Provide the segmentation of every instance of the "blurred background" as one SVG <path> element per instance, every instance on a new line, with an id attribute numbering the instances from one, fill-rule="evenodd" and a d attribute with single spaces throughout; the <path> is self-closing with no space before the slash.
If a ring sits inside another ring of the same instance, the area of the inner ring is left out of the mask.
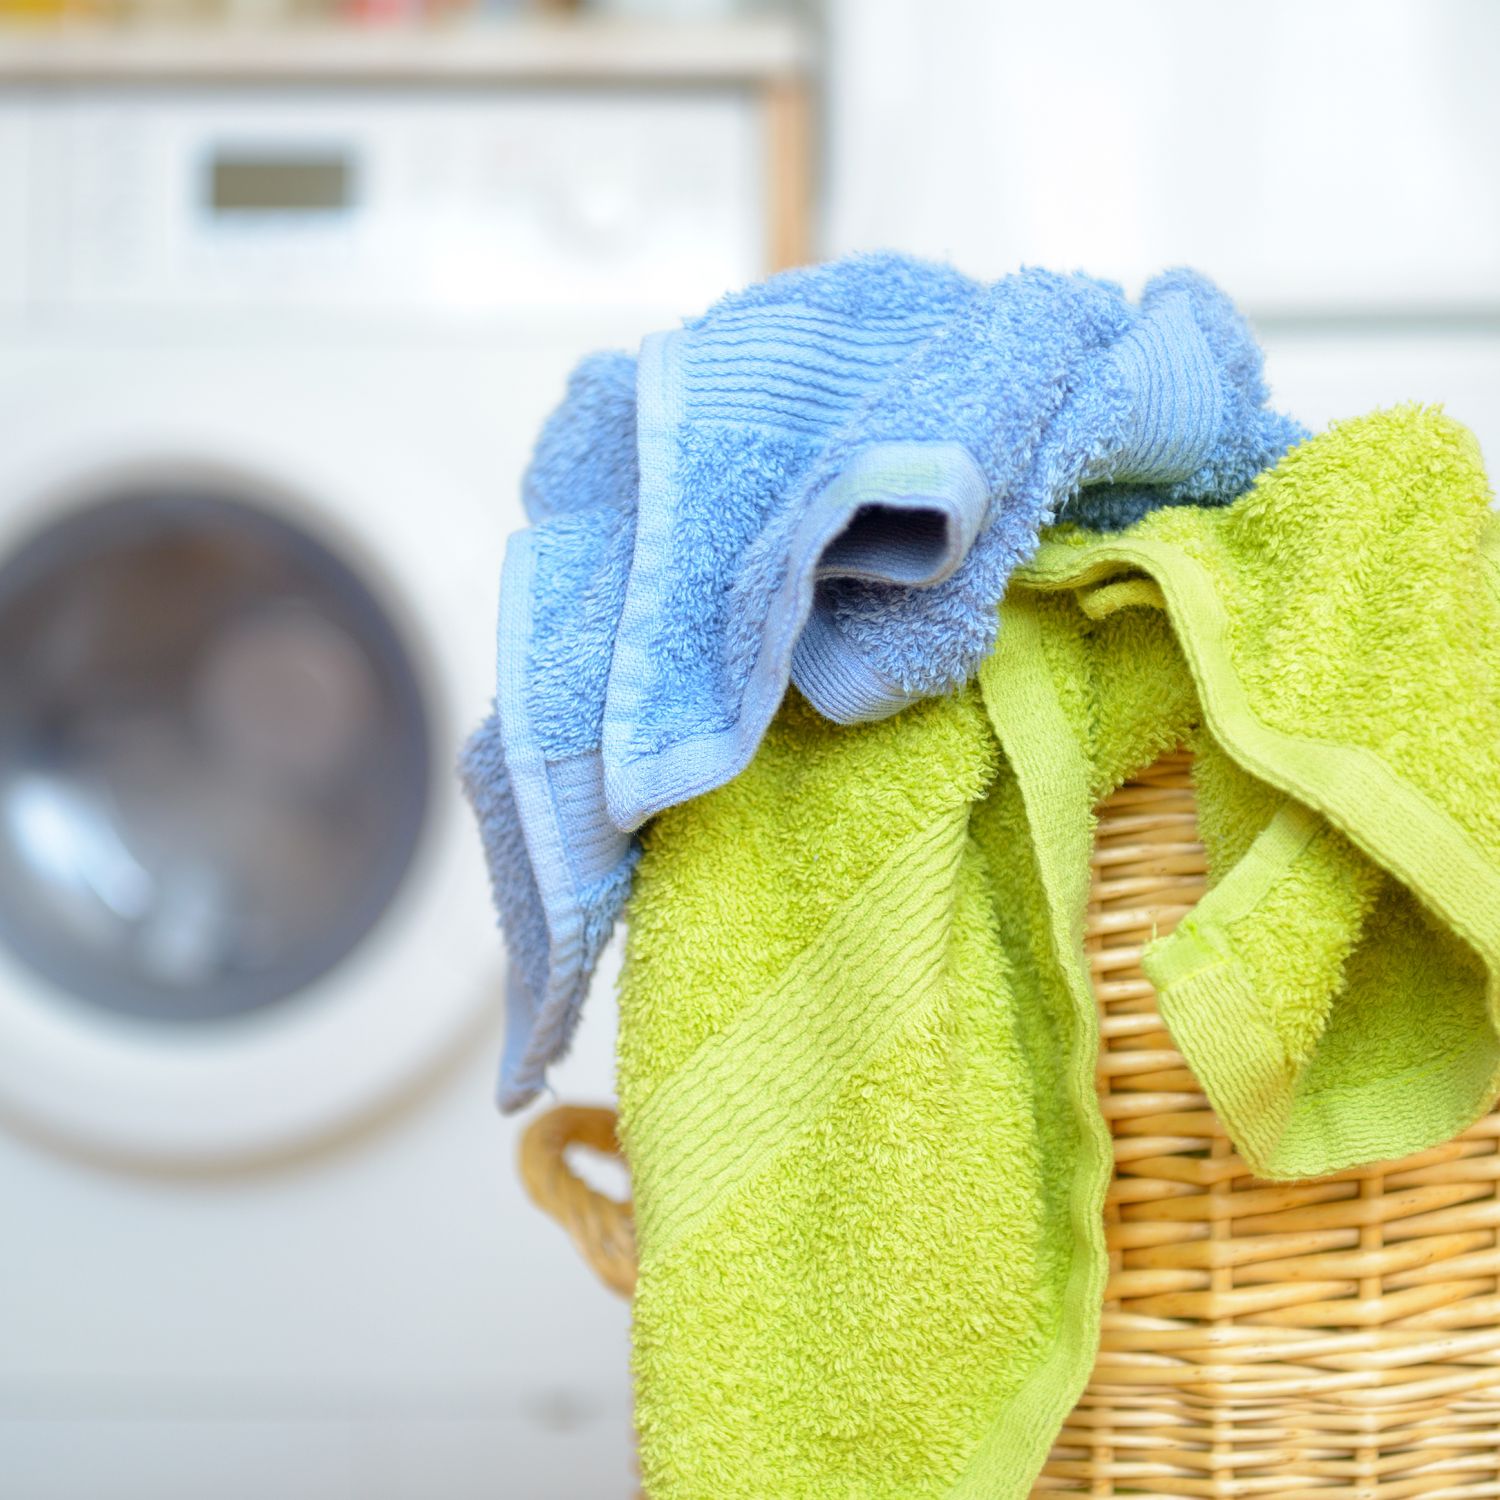
<path id="1" fill-rule="evenodd" d="M 896 246 L 996 276 L 1026 262 L 1112 275 L 1134 292 L 1155 269 L 1188 262 L 1215 276 L 1256 321 L 1277 400 L 1312 426 L 1398 400 L 1442 401 L 1500 456 L 1500 8 L 1486 0 L 1356 0 L 1012 4 L 983 0 L 831 0 L 779 7 L 722 0 L 605 0 L 579 6 L 494 0 L 0 0 L 0 1203 L 0 1494 L 11 1500 L 618 1498 L 631 1493 L 627 1309 L 596 1285 L 561 1233 L 526 1204 L 513 1168 L 518 1123 L 491 1110 L 503 966 L 478 851 L 450 766 L 489 698 L 497 570 L 531 436 L 581 353 L 635 341 L 769 270 L 857 249 Z M 610 1096 L 613 1012 L 607 963 L 577 1049 L 554 1081 L 568 1100 Z"/>

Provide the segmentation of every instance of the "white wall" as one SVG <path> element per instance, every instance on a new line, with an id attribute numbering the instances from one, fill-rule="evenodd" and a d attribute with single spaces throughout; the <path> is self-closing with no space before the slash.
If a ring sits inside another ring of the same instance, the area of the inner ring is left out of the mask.
<path id="1" fill-rule="evenodd" d="M 1161 267 L 1189 263 L 1215 277 L 1261 325 L 1277 397 L 1310 424 L 1397 399 L 1439 400 L 1476 429 L 1490 454 L 1500 458 L 1500 7 L 1486 0 L 1089 0 L 1039 5 L 963 0 L 831 0 L 827 244 L 833 254 L 885 245 L 952 260 L 971 273 L 994 276 L 1028 262 L 1116 277 L 1133 290 Z"/>

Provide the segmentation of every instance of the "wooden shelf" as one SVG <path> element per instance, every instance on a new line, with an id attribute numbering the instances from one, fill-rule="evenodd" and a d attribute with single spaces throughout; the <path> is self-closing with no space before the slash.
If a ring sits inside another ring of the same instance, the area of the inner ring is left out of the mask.
<path id="1" fill-rule="evenodd" d="M 229 24 L 182 27 L 73 25 L 0 29 L 0 83 L 40 85 L 163 83 L 323 84 L 404 83 L 413 85 L 591 83 L 735 83 L 755 86 L 804 77 L 812 66 L 815 51 L 807 29 L 785 18 L 758 18 L 712 23 L 658 23 L 586 16 L 578 19 L 529 18 L 498 22 L 460 21 L 426 25 L 237 27 Z"/>

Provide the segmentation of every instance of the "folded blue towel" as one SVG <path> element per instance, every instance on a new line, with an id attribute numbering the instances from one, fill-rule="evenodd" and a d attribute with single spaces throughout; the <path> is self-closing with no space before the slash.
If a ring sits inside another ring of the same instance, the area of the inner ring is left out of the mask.
<path id="1" fill-rule="evenodd" d="M 621 354 L 585 363 L 543 434 L 525 489 L 533 527 L 510 542 L 502 578 L 497 708 L 466 752 L 466 778 L 480 818 L 514 966 L 500 1103 L 514 1109 L 532 1098 L 570 1036 L 596 957 L 626 896 L 635 853 L 629 833 L 655 812 L 721 785 L 748 763 L 790 680 L 827 716 L 843 723 L 879 717 L 966 681 L 991 647 L 1008 574 L 1034 552 L 1041 526 L 1062 517 L 1107 530 L 1165 503 L 1227 503 L 1304 433 L 1266 408 L 1259 350 L 1228 300 L 1200 276 L 1177 270 L 1150 283 L 1138 309 L 1109 283 L 1032 269 L 985 286 L 944 267 L 881 254 L 784 274 L 726 299 L 678 331 L 646 339 L 636 368 Z"/>

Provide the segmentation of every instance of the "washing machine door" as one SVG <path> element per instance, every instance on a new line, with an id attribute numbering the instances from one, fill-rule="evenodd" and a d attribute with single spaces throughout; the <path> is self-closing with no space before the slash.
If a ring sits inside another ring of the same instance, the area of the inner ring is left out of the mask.
<path id="1" fill-rule="evenodd" d="M 84 1005 L 182 1028 L 280 1005 L 335 969 L 384 914 L 412 865 L 428 805 L 431 770 L 427 710 L 410 654 L 375 595 L 348 562 L 301 527 L 269 511 L 246 483 L 173 480 L 126 480 L 35 533 L 0 565 L 0 895 L 0 938 L 40 976 Z"/>
<path id="2" fill-rule="evenodd" d="M 87 459 L 5 472 L 0 502 L 0 1110 L 24 1127 L 116 1159 L 205 1164 L 298 1150 L 386 1107 L 484 1027 L 499 998 L 498 962 L 476 841 L 448 770 L 456 747 L 454 654 L 437 648 L 445 632 L 483 649 L 489 620 L 451 613 L 455 594 L 488 614 L 493 585 L 466 588 L 464 516 L 435 526 L 430 484 L 423 509 L 368 433 L 339 435 L 324 421 L 305 455 L 271 442 L 274 417 L 260 400 L 216 404 L 260 413 L 264 430 L 152 437 L 149 421 L 118 420 L 104 440 L 64 445 Z M 338 457 L 362 454 L 357 475 Z"/>

